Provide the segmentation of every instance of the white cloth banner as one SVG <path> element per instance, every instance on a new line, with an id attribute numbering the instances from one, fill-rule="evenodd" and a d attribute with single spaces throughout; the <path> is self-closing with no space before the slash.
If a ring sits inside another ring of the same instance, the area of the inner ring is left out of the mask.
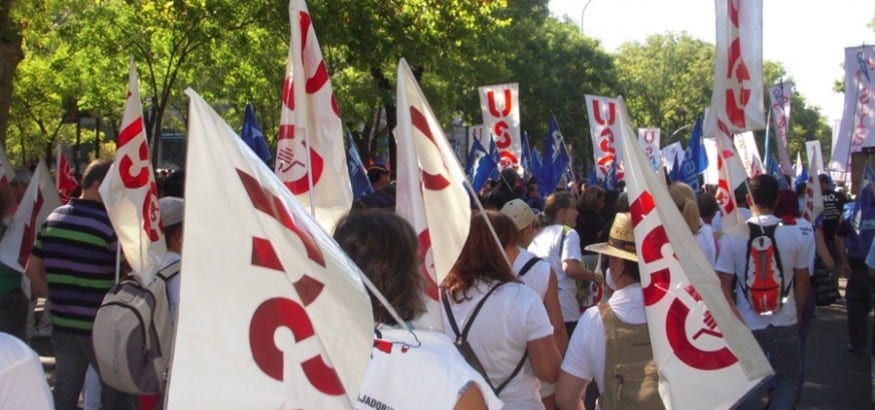
<path id="1" fill-rule="evenodd" d="M 860 151 L 864 147 L 875 145 L 875 46 L 861 46 L 845 48 L 845 97 L 843 114 L 838 136 L 833 145 L 829 166 L 830 171 L 839 177 L 834 180 L 850 182 L 851 153 Z"/>
<path id="2" fill-rule="evenodd" d="M 708 166 L 703 174 L 704 184 L 717 185 L 719 181 L 717 150 L 716 139 L 712 138 L 703 138 L 703 144 L 709 161 Z"/>
<path id="3" fill-rule="evenodd" d="M 774 130 L 775 139 L 778 150 L 778 157 L 781 171 L 785 175 L 792 175 L 793 171 L 787 147 L 789 135 L 789 125 L 791 110 L 792 82 L 781 82 L 781 83 L 770 86 L 768 90 L 772 117 L 775 125 Z"/>
<path id="4" fill-rule="evenodd" d="M 721 228 L 723 233 L 741 237 L 749 237 L 749 231 L 735 198 L 735 191 L 745 182 L 748 175 L 739 154 L 736 150 L 734 144 L 724 129 L 717 133 L 715 138 L 717 147 L 718 185 L 715 195 L 721 215 Z"/>
<path id="5" fill-rule="evenodd" d="M 716 12 L 716 49 L 715 76 L 710 113 L 705 133 L 708 137 L 721 128 L 725 128 L 728 135 L 750 130 L 757 130 L 765 128 L 763 100 L 762 13 L 762 0 L 715 0 Z"/>
<path id="6" fill-rule="evenodd" d="M 662 154 L 660 148 L 661 129 L 657 128 L 639 128 L 638 131 L 639 143 L 653 167 L 655 171 L 661 163 L 662 159 Z"/>
<path id="7" fill-rule="evenodd" d="M 417 320 L 417 327 L 441 331 L 443 327 L 437 287 L 444 279 L 458 257 L 467 238 L 471 214 L 468 195 L 464 186 L 466 178 L 433 112 L 405 60 L 401 59 L 398 66 L 397 85 L 397 124 L 395 136 L 398 149 L 396 197 L 396 212 L 411 223 L 418 236 L 422 261 L 421 270 L 426 280 L 425 296 L 427 313 Z"/>
<path id="8" fill-rule="evenodd" d="M 664 164 L 670 173 L 673 169 L 676 158 L 679 164 L 683 160 L 684 154 L 684 150 L 682 146 L 681 142 L 675 142 L 665 146 L 662 150 L 662 156 L 664 160 Z"/>
<path id="9" fill-rule="evenodd" d="M 591 95 L 585 95 L 585 102 L 589 120 L 593 147 L 596 175 L 598 179 L 604 180 L 611 171 L 612 164 L 616 161 L 618 165 L 616 177 L 617 181 L 623 180 L 622 159 L 615 147 L 615 140 L 619 137 L 620 127 L 616 116 L 617 99 Z"/>
<path id="10" fill-rule="evenodd" d="M 16 211 L 17 207 L 16 199 L 11 189 L 10 181 L 15 177 L 14 170 L 7 158 L 4 147 L 0 144 L 0 205 L 2 205 L 2 210 L 3 214 L 0 217 L 3 220 L 8 220 L 12 218 Z"/>
<path id="11" fill-rule="evenodd" d="M 331 232 L 338 219 L 350 209 L 353 199 L 350 180 L 346 163 L 342 123 L 321 51 L 306 4 L 304 0 L 290 0 L 289 7 L 291 34 L 287 69 L 284 86 L 275 170 L 280 178 L 301 203 L 308 207 L 325 230 Z"/>
<path id="12" fill-rule="evenodd" d="M 149 152 L 149 145 L 146 135 L 136 67 L 132 57 L 129 64 L 129 89 L 121 124 L 121 131 L 117 140 L 117 150 L 114 162 L 100 186 L 99 191 L 127 262 L 133 271 L 141 276 L 143 283 L 149 284 L 165 259 L 166 249 L 158 202 L 157 188 Z"/>
<path id="13" fill-rule="evenodd" d="M 822 155 L 821 142 L 820 140 L 812 140 L 805 143 L 809 167 L 809 173 L 815 175 L 824 174 L 825 172 L 824 164 Z"/>
<path id="14" fill-rule="evenodd" d="M 664 183 L 648 170 L 647 160 L 642 151 L 638 149 L 625 107 L 621 105 L 618 111 L 623 125 L 620 146 L 627 164 L 627 186 L 648 325 L 654 357 L 660 376 L 660 394 L 667 409 L 729 409 L 763 379 L 773 373 L 768 361 L 747 326 L 734 314 L 722 290 L 720 281 L 685 223 L 677 207 L 656 205 L 673 203 Z"/>
<path id="15" fill-rule="evenodd" d="M 478 87 L 484 129 L 494 140 L 499 153 L 499 165 L 501 169 L 511 166 L 515 167 L 519 166 L 522 151 L 519 104 L 519 87 L 517 83 L 503 84 Z M 488 148 L 489 144 L 483 146 Z"/>
<path id="16" fill-rule="evenodd" d="M 734 144 L 745 170 L 748 177 L 754 176 L 758 162 L 761 168 L 762 160 L 752 132 L 745 132 L 734 136 Z"/>
<path id="17" fill-rule="evenodd" d="M 182 257 L 182 283 L 172 376 L 167 397 L 169 409 L 216 408 L 288 409 L 301 408 L 354 408 L 372 345 L 374 325 L 370 301 L 361 282 L 358 268 L 291 194 L 285 185 L 198 94 L 190 89 L 185 92 L 190 97 L 186 195 L 185 242 Z"/>
<path id="18" fill-rule="evenodd" d="M 14 270 L 23 273 L 28 258 L 33 247 L 36 234 L 50 213 L 62 204 L 44 160 L 40 160 L 28 186 L 25 191 L 21 203 L 17 209 L 0 243 L 0 262 Z"/>

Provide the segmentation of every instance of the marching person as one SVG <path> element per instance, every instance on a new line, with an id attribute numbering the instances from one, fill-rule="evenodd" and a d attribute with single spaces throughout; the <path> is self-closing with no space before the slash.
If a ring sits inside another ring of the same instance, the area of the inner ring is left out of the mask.
<path id="1" fill-rule="evenodd" d="M 599 399 L 600 408 L 609 410 L 626 408 L 647 409 L 659 409 L 664 408 L 658 393 L 658 377 L 651 347 L 635 246 L 632 221 L 629 213 L 617 213 L 610 231 L 608 242 L 589 245 L 586 249 L 607 256 L 609 269 L 605 277 L 608 284 L 614 291 L 609 300 L 598 305 L 598 309 L 590 309 L 585 312 L 571 337 L 561 368 L 556 394 L 557 403 L 560 409 L 567 410 L 583 409 L 582 397 L 588 384 L 595 381 L 602 393 Z M 622 368 L 645 375 L 643 379 L 617 377 L 616 369 Z"/>

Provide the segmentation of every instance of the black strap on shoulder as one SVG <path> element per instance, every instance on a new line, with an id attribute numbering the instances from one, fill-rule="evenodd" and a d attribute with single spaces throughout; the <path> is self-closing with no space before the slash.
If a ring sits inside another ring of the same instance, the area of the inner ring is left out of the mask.
<path id="1" fill-rule="evenodd" d="M 519 273 L 518 277 L 522 277 L 538 262 L 542 260 L 541 258 L 537 257 L 533 257 L 527 261 L 522 267 Z"/>
<path id="2" fill-rule="evenodd" d="M 168 265 L 157 272 L 157 276 L 158 276 L 164 280 L 167 281 L 179 274 L 181 266 L 181 260 L 178 260 Z"/>
<path id="3" fill-rule="evenodd" d="M 500 385 L 494 389 L 496 395 L 500 394 L 503 390 L 509 383 L 521 370 L 528 356 L 527 349 L 507 380 L 506 380 Z"/>

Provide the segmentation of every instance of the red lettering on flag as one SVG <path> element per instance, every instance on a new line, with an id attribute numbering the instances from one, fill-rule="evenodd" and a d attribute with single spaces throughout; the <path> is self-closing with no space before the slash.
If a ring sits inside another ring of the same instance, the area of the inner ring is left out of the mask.
<path id="1" fill-rule="evenodd" d="M 512 106 L 512 91 L 509 87 L 504 90 L 504 105 L 503 109 L 500 113 L 496 106 L 496 102 L 494 92 L 492 89 L 487 92 L 487 97 L 488 107 L 490 114 L 494 117 L 498 118 L 502 117 L 506 117 L 511 114 Z"/>
<path id="2" fill-rule="evenodd" d="M 666 335 L 675 355 L 683 362 L 693 368 L 704 370 L 717 370 L 731 366 L 738 361 L 737 357 L 725 346 L 715 351 L 702 351 L 689 340 L 685 324 L 691 310 L 679 299 L 675 299 L 670 306 L 666 315 Z"/>

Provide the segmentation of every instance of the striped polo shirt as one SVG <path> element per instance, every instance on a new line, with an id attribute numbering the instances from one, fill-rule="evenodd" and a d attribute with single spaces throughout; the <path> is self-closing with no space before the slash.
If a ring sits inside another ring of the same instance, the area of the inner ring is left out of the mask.
<path id="1" fill-rule="evenodd" d="M 37 236 L 32 252 L 34 256 L 43 259 L 48 283 L 53 326 L 55 330 L 90 335 L 96 313 L 106 292 L 114 285 L 117 238 L 103 204 L 95 201 L 73 198 L 70 203 L 54 210 L 48 217 Z"/>

